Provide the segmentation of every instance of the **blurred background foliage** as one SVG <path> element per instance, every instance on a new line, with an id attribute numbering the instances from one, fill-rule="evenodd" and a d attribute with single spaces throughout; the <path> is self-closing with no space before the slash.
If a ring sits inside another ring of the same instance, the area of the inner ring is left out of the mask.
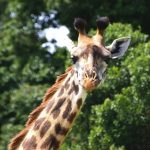
<path id="1" fill-rule="evenodd" d="M 116 38 L 123 36 L 131 36 L 132 41 L 128 51 L 123 59 L 110 61 L 106 79 L 104 83 L 96 90 L 90 93 L 82 110 L 66 140 L 62 146 L 61 150 L 150 150 L 150 61 L 150 42 L 149 38 L 150 30 L 150 15 L 149 10 L 150 4 L 150 0 L 131 0 L 133 1 L 113 0 L 109 1 L 105 0 L 84 0 L 80 1 L 66 0 L 43 0 L 29 1 L 15 0 L 11 1 L 5 0 L 0 0 L 0 89 L 0 150 L 6 150 L 10 139 L 19 131 L 23 128 L 29 114 L 40 103 L 47 88 L 53 84 L 57 76 L 65 71 L 66 68 L 71 64 L 68 53 L 65 48 L 56 47 L 56 52 L 51 53 L 40 45 L 47 41 L 45 37 L 40 37 L 39 34 L 42 30 L 48 27 L 57 27 L 63 24 L 67 26 L 71 32 L 71 37 L 76 40 L 77 34 L 73 28 L 72 24 L 74 17 L 84 17 L 88 23 L 88 27 L 94 27 L 88 32 L 94 35 L 95 20 L 98 15 L 103 16 L 109 16 L 112 23 L 107 29 L 105 34 L 106 40 L 106 45 L 108 45 Z M 39 17 L 44 14 L 42 21 Z"/>

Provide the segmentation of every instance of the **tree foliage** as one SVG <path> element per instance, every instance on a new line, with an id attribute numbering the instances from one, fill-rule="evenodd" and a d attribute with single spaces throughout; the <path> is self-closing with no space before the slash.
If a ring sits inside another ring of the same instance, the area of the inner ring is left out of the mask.
<path id="1" fill-rule="evenodd" d="M 135 27 L 142 26 L 142 30 L 147 33 L 150 33 L 150 28 L 149 30 L 150 22 L 147 20 L 150 20 L 150 12 L 149 14 L 150 1 L 148 0 L 131 0 L 133 1 L 127 0 L 100 0 L 102 1 L 96 0 L 75 0 L 77 1 L 71 0 L 60 0 L 52 1 L 54 0 L 51 0 L 47 1 L 47 8 L 50 9 L 48 8 L 56 9 L 58 12 L 58 17 L 62 23 L 68 26 L 69 27 L 71 27 L 73 19 L 76 17 L 82 17 L 86 19 L 88 23 L 89 27 L 94 26 L 95 26 L 95 19 L 96 19 L 98 15 L 103 16 L 109 16 L 111 22 L 117 22 L 132 23 Z"/>
<path id="2" fill-rule="evenodd" d="M 107 74 L 106 80 L 100 88 L 94 91 L 90 94 L 88 98 L 81 114 L 68 138 L 69 146 L 64 145 L 65 149 L 69 149 L 69 147 L 73 147 L 73 149 L 80 149 L 109 150 L 107 149 L 114 150 L 134 150 L 132 149 L 141 150 L 146 150 L 150 149 L 150 143 L 148 139 L 150 138 L 150 121 L 149 117 L 150 105 L 149 101 L 150 97 L 150 91 L 149 87 L 150 83 L 150 76 L 149 78 L 150 70 L 150 43 L 147 38 L 147 35 L 140 33 L 140 30 L 133 30 L 131 25 L 125 25 L 118 23 L 109 26 L 106 32 L 106 43 L 110 43 L 114 38 L 130 35 L 132 40 L 131 45 L 126 55 L 123 59 L 109 62 L 109 68 Z M 76 141 L 72 142 L 74 138 Z"/>
<path id="3" fill-rule="evenodd" d="M 90 5 L 89 1 L 80 1 L 80 9 L 79 6 L 79 1 L 56 1 L 52 3 L 49 1 L 25 1 L 17 0 L 9 1 L 0 0 L 0 75 L 0 93 L 1 91 L 0 100 L 0 150 L 6 150 L 10 139 L 16 133 L 23 128 L 28 115 L 41 101 L 46 89 L 53 84 L 57 75 L 61 74 L 70 63 L 68 52 L 63 48 L 57 48 L 56 52 L 52 54 L 47 51 L 47 49 L 41 46 L 46 40 L 44 37 L 40 39 L 39 34 L 43 28 L 50 26 L 56 26 L 55 19 L 49 16 L 50 8 L 55 8 L 58 12 L 58 21 L 67 25 L 72 29 L 72 23 L 73 17 L 80 16 L 90 19 L 91 25 L 95 23 L 96 14 L 114 16 L 116 20 L 127 21 L 133 20 L 133 25 L 138 24 L 143 24 L 146 22 L 141 22 L 141 16 L 147 12 L 148 1 L 137 1 L 141 6 L 134 10 L 131 4 L 127 7 L 123 8 L 125 2 L 121 1 L 117 1 L 115 5 L 110 5 L 114 2 L 101 1 L 102 5 L 98 8 L 99 2 L 95 0 Z M 110 60 L 106 80 L 101 87 L 89 94 L 85 104 L 73 128 L 62 147 L 65 150 L 89 150 L 87 149 L 102 150 L 149 150 L 150 148 L 150 120 L 149 116 L 150 112 L 150 75 L 150 46 L 149 37 L 142 33 L 140 29 L 133 29 L 131 25 L 127 24 L 116 23 L 109 26 L 106 32 L 106 45 L 108 45 L 116 38 L 123 36 L 131 36 L 131 45 L 125 57 L 119 60 Z M 140 15 L 138 22 L 134 16 L 138 12 Z M 39 16 L 43 14 L 47 19 L 40 20 Z M 94 34 L 95 30 L 90 30 L 90 34 Z M 141 30 L 147 31 L 147 27 Z M 129 18 L 123 15 L 129 16 L 133 13 Z M 114 8 L 110 10 L 110 6 Z"/>

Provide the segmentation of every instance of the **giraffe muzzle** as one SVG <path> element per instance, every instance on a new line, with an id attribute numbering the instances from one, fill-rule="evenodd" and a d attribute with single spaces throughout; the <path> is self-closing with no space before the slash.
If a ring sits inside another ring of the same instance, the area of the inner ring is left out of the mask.
<path id="1" fill-rule="evenodd" d="M 90 91 L 97 87 L 100 82 L 99 78 L 95 70 L 90 70 L 92 71 L 86 71 L 85 75 L 84 76 L 84 85 L 83 83 L 84 88 L 88 91 Z"/>

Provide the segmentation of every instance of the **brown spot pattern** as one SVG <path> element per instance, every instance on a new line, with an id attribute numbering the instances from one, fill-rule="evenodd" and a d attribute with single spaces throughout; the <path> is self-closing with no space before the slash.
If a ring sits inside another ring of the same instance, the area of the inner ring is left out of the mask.
<path id="1" fill-rule="evenodd" d="M 55 120 L 57 118 L 60 113 L 60 108 L 63 104 L 65 102 L 65 98 L 61 98 L 57 103 L 53 109 L 52 111 L 53 117 Z"/>
<path id="2" fill-rule="evenodd" d="M 78 84 L 77 86 L 73 80 L 73 85 L 76 95 L 78 94 L 79 90 Z"/>
<path id="3" fill-rule="evenodd" d="M 51 99 L 53 100 L 49 100 L 51 101 L 49 102 L 47 107 L 46 108 L 46 112 L 48 113 L 51 109 L 54 103 L 54 99 Z"/>
<path id="4" fill-rule="evenodd" d="M 12 150 L 17 149 L 17 148 L 21 143 L 25 137 L 28 132 L 30 128 L 30 125 L 37 120 L 38 117 L 41 112 L 47 105 L 50 99 L 51 101 L 54 95 L 62 85 L 62 83 L 66 80 L 64 79 L 68 79 L 68 75 L 71 73 L 73 73 L 73 68 L 71 67 L 69 67 L 66 72 L 58 77 L 54 85 L 50 88 L 49 88 L 45 94 L 43 101 L 34 111 L 32 111 L 31 115 L 30 115 L 25 127 L 25 129 L 24 129 L 20 132 L 13 138 L 12 139 L 9 145 L 9 149 Z"/>
<path id="5" fill-rule="evenodd" d="M 66 80 L 65 84 L 66 84 L 70 81 L 70 77 Z"/>
<path id="6" fill-rule="evenodd" d="M 69 94 L 73 93 L 74 89 L 73 87 L 68 91 L 68 95 L 71 95 Z"/>
<path id="7" fill-rule="evenodd" d="M 67 100 L 69 101 L 65 109 L 65 111 L 64 111 L 62 116 L 64 119 L 67 118 L 67 117 L 69 114 L 72 108 L 71 105 L 71 100 Z"/>
<path id="8" fill-rule="evenodd" d="M 48 130 L 50 128 L 51 124 L 49 121 L 46 121 L 43 125 L 41 129 L 40 130 L 40 137 L 42 138 Z"/>
<path id="9" fill-rule="evenodd" d="M 72 112 L 68 117 L 67 120 L 71 123 L 72 123 L 76 115 L 76 112 Z"/>
<path id="10" fill-rule="evenodd" d="M 65 135 L 66 135 L 69 129 L 66 128 L 61 126 L 60 123 L 57 123 L 55 126 L 55 130 L 56 134 Z"/>
<path id="11" fill-rule="evenodd" d="M 59 92 L 58 97 L 62 96 L 64 92 L 64 87 L 62 87 Z"/>
<path id="12" fill-rule="evenodd" d="M 70 85 L 67 83 L 66 82 L 65 86 L 66 91 L 68 89 Z"/>
<path id="13" fill-rule="evenodd" d="M 59 115 L 60 113 L 60 109 L 56 110 L 53 112 L 53 119 L 56 119 Z"/>
<path id="14" fill-rule="evenodd" d="M 43 122 L 45 118 L 41 118 L 37 120 L 36 120 L 34 125 L 33 130 L 38 130 Z"/>
<path id="15" fill-rule="evenodd" d="M 44 142 L 41 146 L 40 148 L 42 149 L 46 149 L 46 148 L 50 149 L 53 148 L 53 150 L 57 150 L 59 147 L 60 142 L 58 141 L 54 135 L 50 135 L 50 136 L 46 138 Z"/>
<path id="16" fill-rule="evenodd" d="M 60 98 L 62 99 L 59 99 L 57 103 L 54 108 L 53 107 L 52 113 L 56 110 L 60 109 L 60 108 L 63 104 L 65 100 L 65 98 Z"/>
<path id="17" fill-rule="evenodd" d="M 78 109 L 81 107 L 82 103 L 82 98 L 81 98 L 77 100 L 77 105 Z"/>
<path id="18" fill-rule="evenodd" d="M 36 141 L 36 137 L 34 136 L 33 136 L 30 138 L 25 140 L 22 145 L 24 150 L 31 150 L 32 148 L 32 150 L 36 149 L 37 145 Z"/>

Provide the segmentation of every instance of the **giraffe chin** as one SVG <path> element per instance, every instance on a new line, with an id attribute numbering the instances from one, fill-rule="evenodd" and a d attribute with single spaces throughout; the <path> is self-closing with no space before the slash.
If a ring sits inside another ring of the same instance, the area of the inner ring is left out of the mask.
<path id="1" fill-rule="evenodd" d="M 90 78 L 85 78 L 84 81 L 83 87 L 84 87 L 86 91 L 92 91 L 93 90 L 99 85 L 100 81 L 101 80 L 95 79 L 97 80 L 94 80 Z"/>

